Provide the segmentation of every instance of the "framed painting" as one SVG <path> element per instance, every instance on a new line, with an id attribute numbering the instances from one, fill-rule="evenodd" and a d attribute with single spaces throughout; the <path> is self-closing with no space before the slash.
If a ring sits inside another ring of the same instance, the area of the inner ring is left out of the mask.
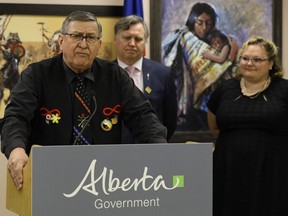
<path id="1" fill-rule="evenodd" d="M 58 54 L 60 50 L 58 43 L 58 37 L 63 20 L 70 12 L 77 10 L 83 10 L 91 12 L 95 14 L 103 26 L 103 35 L 101 48 L 97 56 L 110 61 L 116 57 L 116 52 L 113 45 L 114 35 L 113 30 L 113 26 L 122 14 L 122 6 L 96 6 L 68 5 L 25 4 L 3 4 L 0 4 L 0 38 L 1 42 L 0 65 L 0 115 L 2 118 L 4 109 L 9 101 L 9 95 L 16 82 L 22 70 L 29 64 Z"/>
<path id="2" fill-rule="evenodd" d="M 151 22 L 154 26 L 151 26 L 151 58 L 161 62 L 171 68 L 177 90 L 178 106 L 177 129 L 175 134 L 172 138 L 172 142 L 194 141 L 199 142 L 214 141 L 208 130 L 207 117 L 207 108 L 206 104 L 212 92 L 218 84 L 225 80 L 235 76 L 235 70 L 237 62 L 237 54 L 244 41 L 253 36 L 260 36 L 274 41 L 279 48 L 281 54 L 282 40 L 282 0 L 241 0 L 236 2 L 232 0 L 208 0 L 204 1 L 192 0 L 181 0 L 176 2 L 170 0 L 150 1 Z M 205 26 L 206 30 L 201 32 L 194 28 L 196 21 Z M 200 12 L 196 17 L 197 11 L 206 11 L 204 15 L 208 15 L 210 22 L 202 20 Z M 218 57 L 222 55 L 224 47 L 227 51 L 220 61 Z M 178 47 L 181 39 L 181 51 Z M 206 55 L 207 50 L 209 50 L 210 55 Z M 211 57 L 212 53 L 218 58 Z M 247 8 L 242 6 L 247 4 Z"/>

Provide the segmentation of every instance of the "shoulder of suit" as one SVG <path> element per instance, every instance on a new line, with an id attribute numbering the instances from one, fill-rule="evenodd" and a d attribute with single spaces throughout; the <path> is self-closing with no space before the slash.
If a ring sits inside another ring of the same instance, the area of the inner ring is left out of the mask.
<path id="1" fill-rule="evenodd" d="M 126 74 L 126 71 L 119 66 L 117 62 L 110 61 L 97 58 L 95 58 L 94 61 L 93 66 L 93 70 L 97 71 L 101 69 L 101 71 L 106 71 L 104 72 L 108 75 L 112 73 L 120 75 L 121 74 Z"/>
<path id="2" fill-rule="evenodd" d="M 45 71 L 50 71 L 51 67 L 52 68 L 62 67 L 60 66 L 63 65 L 63 60 L 62 55 L 59 55 L 54 57 L 42 60 L 38 62 L 31 63 L 27 69 L 29 68 L 33 69 L 30 71 L 33 73 L 41 73 L 38 71 L 47 72 Z M 56 70 L 51 70 L 54 71 Z"/>
<path id="3" fill-rule="evenodd" d="M 162 68 L 168 70 L 170 70 L 170 68 L 162 63 L 159 62 L 151 59 L 143 58 L 143 63 L 146 64 L 144 63 L 150 64 L 154 66 Z"/>
<path id="4" fill-rule="evenodd" d="M 118 68 L 119 67 L 117 63 L 118 62 L 112 61 L 110 61 L 98 58 L 95 58 L 94 60 L 94 64 L 101 66 L 105 66 L 114 67 Z"/>

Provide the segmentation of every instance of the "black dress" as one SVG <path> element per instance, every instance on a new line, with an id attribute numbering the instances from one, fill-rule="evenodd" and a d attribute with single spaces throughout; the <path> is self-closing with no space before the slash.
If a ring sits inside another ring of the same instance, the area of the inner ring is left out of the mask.
<path id="1" fill-rule="evenodd" d="M 273 78 L 268 88 L 253 99 L 242 95 L 239 80 L 235 79 L 228 80 L 214 91 L 207 105 L 210 111 L 216 115 L 217 124 L 220 130 L 220 134 L 215 144 L 215 149 L 213 157 L 213 216 L 288 216 L 288 81 L 281 78 Z"/>

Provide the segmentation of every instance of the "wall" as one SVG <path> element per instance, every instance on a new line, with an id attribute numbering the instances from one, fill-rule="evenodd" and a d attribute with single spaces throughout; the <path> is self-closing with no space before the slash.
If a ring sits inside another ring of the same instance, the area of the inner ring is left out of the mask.
<path id="1" fill-rule="evenodd" d="M 5 209 L 6 174 L 6 167 L 7 161 L 3 154 L 0 153 L 0 216 L 14 216 L 17 215 Z M 282 41 L 283 48 L 282 46 L 282 51 L 283 61 L 282 59 L 284 69 L 286 72 L 285 77 L 288 78 L 288 42 L 287 37 L 288 39 L 288 27 L 287 23 L 288 19 L 288 13 L 284 13 L 288 11 L 288 1 L 283 0 L 283 33 L 282 37 L 283 43 Z M 104 0 L 106 1 L 98 0 L 81 0 L 78 4 L 87 5 L 123 5 L 123 0 Z M 41 0 L 13 0 L 13 3 L 26 3 L 41 4 L 39 3 L 48 4 L 71 4 L 71 0 L 45 0 L 47 1 Z M 145 21 L 149 24 L 149 0 L 144 0 L 144 17 Z M 11 3 L 11 0 L 0 0 L 0 3 Z M 149 46 L 147 46 L 147 57 L 149 57 Z M 78 3 L 74 3 L 72 4 L 76 4 Z"/>

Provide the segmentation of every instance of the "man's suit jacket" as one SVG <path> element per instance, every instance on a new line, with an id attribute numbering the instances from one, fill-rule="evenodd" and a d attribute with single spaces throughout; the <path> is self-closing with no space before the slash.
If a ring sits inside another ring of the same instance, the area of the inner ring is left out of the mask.
<path id="1" fill-rule="evenodd" d="M 143 63 L 142 68 L 143 78 L 144 94 L 150 102 L 152 106 L 156 111 L 157 115 L 159 119 L 167 129 L 167 141 L 172 136 L 176 128 L 177 120 L 177 109 L 176 88 L 173 80 L 170 74 L 170 68 L 162 64 L 152 60 L 143 57 Z M 138 141 L 134 140 L 132 136 L 127 129 L 123 129 L 122 138 L 122 143 L 133 143 Z M 117 63 L 117 60 L 113 61 Z"/>

